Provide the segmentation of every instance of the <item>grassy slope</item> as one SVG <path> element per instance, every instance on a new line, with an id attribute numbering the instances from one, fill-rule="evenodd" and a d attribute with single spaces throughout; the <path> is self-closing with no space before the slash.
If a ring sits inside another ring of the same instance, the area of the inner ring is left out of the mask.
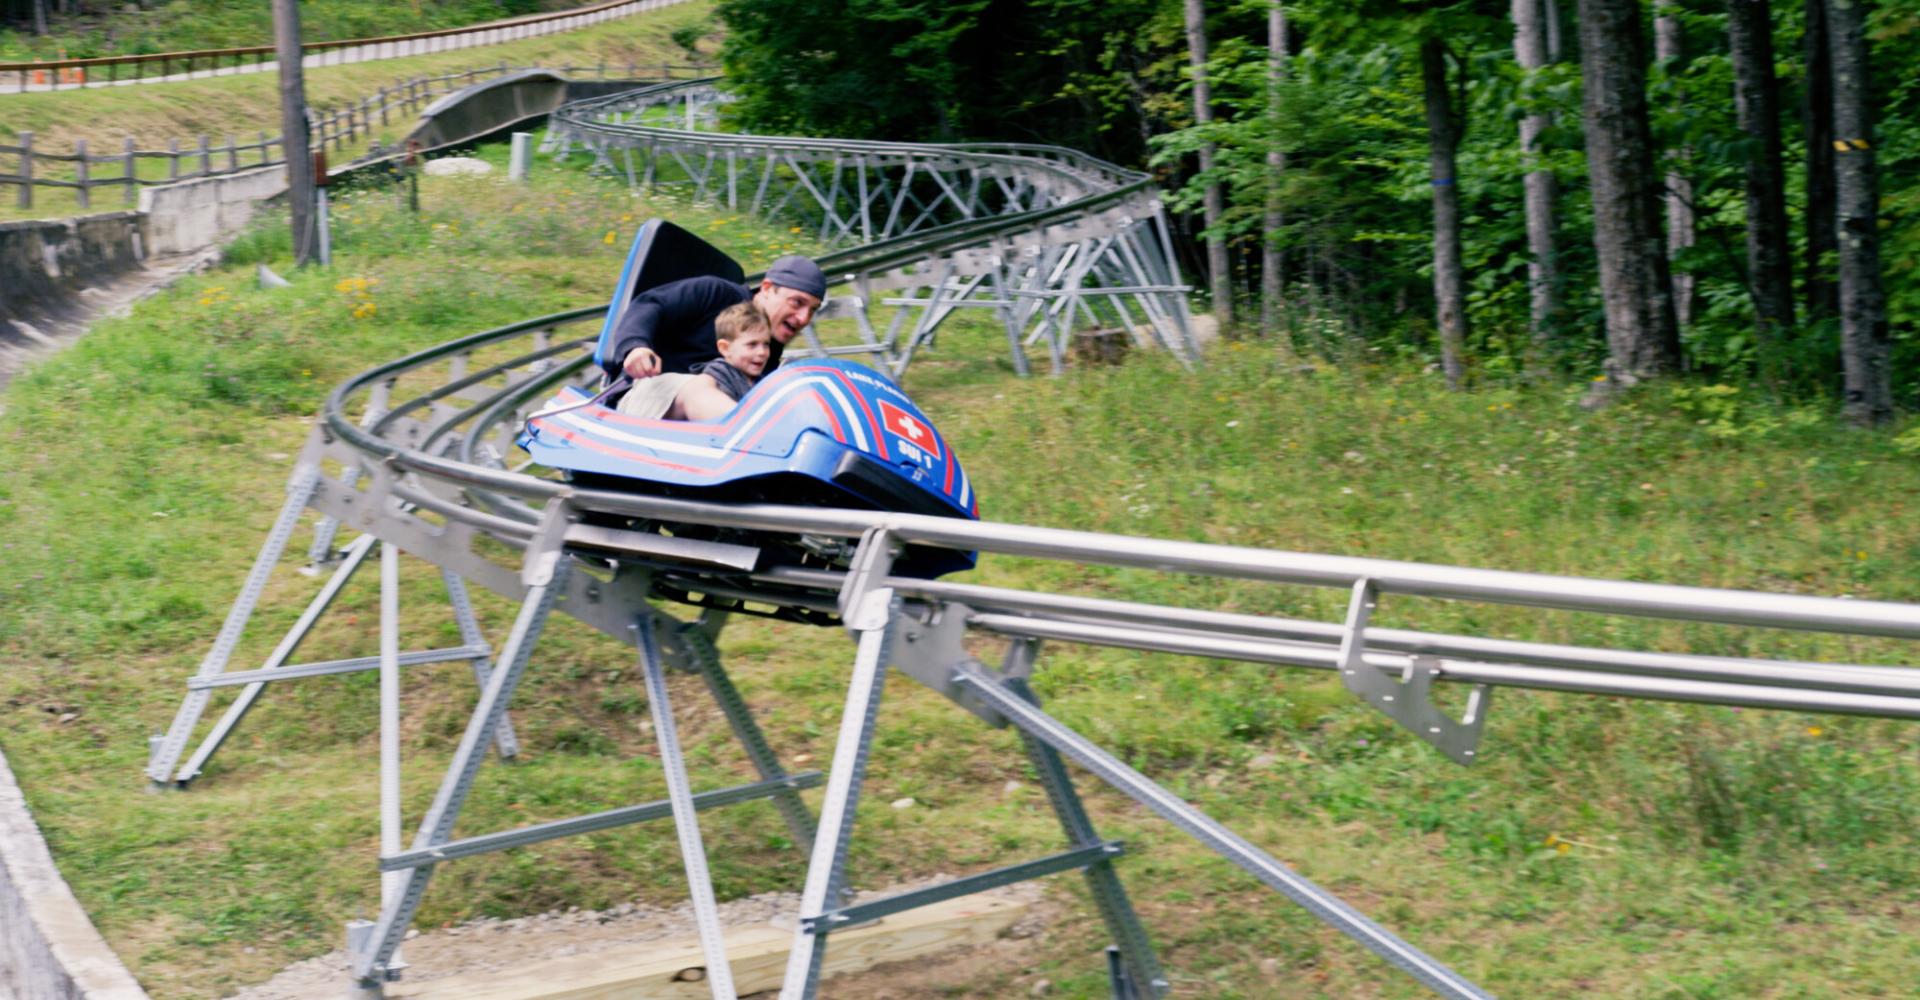
<path id="1" fill-rule="evenodd" d="M 0 738 L 77 893 L 156 997 L 204 997 L 338 944 L 341 922 L 376 906 L 375 678 L 316 680 L 272 692 L 190 794 L 141 796 L 146 735 L 164 728 L 279 503 L 286 468 L 326 387 L 370 362 L 455 335 L 600 299 L 639 218 L 666 213 L 755 261 L 801 244 L 795 234 L 667 201 L 641 202 L 574 171 L 543 170 L 530 190 L 491 180 L 429 179 L 417 221 L 381 192 L 346 196 L 337 215 L 337 263 L 270 294 L 249 287 L 254 259 L 284 267 L 285 231 L 264 230 L 237 246 L 234 267 L 185 283 L 14 382 L 0 420 Z M 1914 729 L 1890 723 L 1502 692 L 1495 702 L 1482 764 L 1460 770 L 1385 723 L 1318 674 L 1052 646 L 1036 680 L 1054 712 L 1501 996 L 1860 997 L 1902 995 L 1917 978 Z M 990 519 L 1504 568 L 1917 600 L 1920 473 L 1881 437 L 1845 431 L 1818 415 L 1652 393 L 1596 415 L 1571 404 L 1577 389 L 1447 395 L 1429 374 L 1360 365 L 1303 368 L 1269 341 L 1225 344 L 1194 377 L 1151 357 L 1058 380 L 1011 378 L 988 330 L 954 327 L 907 383 L 969 464 Z M 1185 996 L 1413 997 L 1421 991 L 1119 797 L 1092 794 L 1099 825 L 1137 849 L 1121 868 Z M 904 682 L 890 686 L 853 861 L 859 882 L 979 868 L 1056 849 L 1058 834 L 1009 734 L 982 729 L 939 698 Z M 559 620 L 515 703 L 524 761 L 485 771 L 460 829 L 475 833 L 659 796 L 631 652 Z M 447 865 L 427 897 L 422 923 L 680 894 L 672 839 L 658 829 L 595 835 Z M 829 754 L 851 649 L 836 631 L 748 622 L 728 628 L 722 649 L 775 744 L 799 766 L 822 766 Z M 1392 599 L 1382 624 L 1501 635 L 1881 662 L 1912 662 L 1900 644 L 1853 639 L 1785 640 L 1714 629 Z M 990 559 L 975 580 L 1195 605 L 1336 618 L 1342 594 Z M 417 819 L 462 725 L 472 681 L 448 666 L 406 678 L 408 813 Z M 749 805 L 705 826 L 722 895 L 798 887 L 802 872 L 769 808 Z M 1062 997 L 1103 997 L 1095 919 L 1056 926 L 1043 965 L 956 987 L 959 995 L 1004 998 L 1044 974 Z M 711 788 L 746 772 L 696 683 L 674 679 L 697 783 Z M 323 659 L 375 652 L 375 593 L 360 579 L 302 654 Z M 454 643 L 431 570 L 408 567 L 408 645 Z M 284 572 L 236 664 L 263 655 L 315 584 Z M 489 635 L 503 635 L 510 607 L 479 600 Z"/>
<path id="2" fill-rule="evenodd" d="M 26 61 L 62 58 L 82 58 L 272 45 L 274 25 L 271 6 L 242 0 L 172 0 L 145 11 L 109 4 L 107 14 L 50 18 L 48 36 L 34 36 L 28 31 L 0 28 L 0 61 Z M 578 4 L 499 3 L 494 0 L 399 4 L 381 3 L 376 0 L 310 0 L 300 8 L 302 38 L 309 42 L 376 37 L 463 26 L 547 9 L 561 10 Z"/>
<path id="3" fill-rule="evenodd" d="M 131 136 L 140 150 L 162 150 L 171 139 L 191 150 L 202 133 L 221 146 L 229 135 L 250 143 L 263 128 L 268 136 L 279 134 L 280 114 L 276 75 L 252 74 L 158 85 L 61 92 L 0 95 L 0 142 L 13 142 L 21 131 L 34 133 L 35 149 L 71 153 L 75 139 L 87 139 L 92 156 L 120 150 L 123 138 Z M 400 81 L 504 63 L 514 66 L 637 66 L 686 63 L 686 52 L 669 38 L 675 28 L 708 21 L 712 5 L 706 0 L 694 0 L 665 10 L 576 31 L 500 45 L 401 59 L 307 69 L 305 83 L 308 103 L 320 112 L 358 101 Z M 32 210 L 17 209 L 11 190 L 0 202 L 0 219 L 65 217 L 80 212 L 71 191 L 36 187 Z M 123 208 L 120 189 L 95 190 L 92 212 Z M 404 135 L 412 123 L 393 120 L 377 137 L 390 142 Z M 142 176 L 164 177 L 161 160 L 139 160 Z M 95 176 L 121 174 L 118 165 L 93 167 Z M 59 165 L 43 164 L 42 176 L 63 176 Z M 330 153 L 335 162 L 345 160 L 358 150 Z"/>

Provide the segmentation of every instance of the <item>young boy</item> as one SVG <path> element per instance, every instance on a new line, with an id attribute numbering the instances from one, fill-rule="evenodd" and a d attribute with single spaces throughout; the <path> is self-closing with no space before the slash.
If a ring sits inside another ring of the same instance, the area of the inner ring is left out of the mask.
<path id="1" fill-rule="evenodd" d="M 661 374 L 639 382 L 620 399 L 618 407 L 620 413 L 649 419 L 710 420 L 725 416 L 763 374 L 771 356 L 772 324 L 766 314 L 750 301 L 729 306 L 713 320 L 720 358 L 695 365 L 691 374 Z"/>

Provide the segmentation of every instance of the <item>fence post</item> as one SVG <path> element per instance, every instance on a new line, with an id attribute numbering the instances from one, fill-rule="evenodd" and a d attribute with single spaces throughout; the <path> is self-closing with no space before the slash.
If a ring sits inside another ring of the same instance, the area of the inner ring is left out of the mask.
<path id="1" fill-rule="evenodd" d="M 20 165 L 21 185 L 17 200 L 18 208 L 30 208 L 32 204 L 33 174 L 32 165 L 32 145 L 33 133 L 29 131 L 20 131 L 18 135 L 20 143 Z"/>
<path id="2" fill-rule="evenodd" d="M 125 203 L 131 205 L 137 202 L 137 179 L 135 149 L 135 140 L 130 136 L 125 136 L 123 140 L 123 150 L 122 155 L 124 167 L 125 183 Z"/>
<path id="3" fill-rule="evenodd" d="M 237 141 L 233 135 L 229 133 L 227 151 L 229 164 L 228 173 L 237 173 L 240 168 L 239 163 Z"/>
<path id="4" fill-rule="evenodd" d="M 87 144 L 85 139 L 75 139 L 75 146 L 77 194 L 79 207 L 83 209 L 90 208 L 90 200 Z"/>
<path id="5" fill-rule="evenodd" d="M 385 126 L 389 123 L 388 116 L 388 95 L 387 88 L 383 86 L 379 88 L 378 95 L 380 118 L 380 125 Z"/>
<path id="6" fill-rule="evenodd" d="M 263 129 L 258 132 L 258 137 L 260 153 L 260 166 L 265 166 L 270 162 L 269 153 L 269 142 L 267 134 Z"/>
<path id="7" fill-rule="evenodd" d="M 168 143 L 168 178 L 170 182 L 179 180 L 179 144 L 177 138 L 169 138 Z"/>
<path id="8" fill-rule="evenodd" d="M 199 137 L 198 153 L 201 164 L 198 176 L 208 176 L 212 175 L 211 160 L 211 149 L 207 135 L 203 133 Z"/>

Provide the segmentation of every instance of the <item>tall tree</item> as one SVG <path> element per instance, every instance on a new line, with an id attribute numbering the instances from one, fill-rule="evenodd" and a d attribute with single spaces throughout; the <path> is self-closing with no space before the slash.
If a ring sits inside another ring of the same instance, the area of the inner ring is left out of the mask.
<path id="1" fill-rule="evenodd" d="M 1550 340 L 1559 309 L 1555 230 L 1556 181 L 1553 172 L 1540 160 L 1540 137 L 1552 123 L 1550 114 L 1532 109 L 1520 120 L 1519 137 L 1523 160 L 1526 166 L 1523 182 L 1528 252 L 1530 328 L 1536 360 L 1550 354 Z M 1541 0 L 1512 0 L 1513 44 L 1515 58 L 1531 86 L 1540 72 L 1552 59 L 1545 7 Z"/>
<path id="2" fill-rule="evenodd" d="M 1281 90 L 1289 44 L 1288 25 L 1284 4 L 1275 0 L 1268 11 L 1268 114 L 1275 126 L 1266 158 L 1267 188 L 1263 222 L 1261 323 L 1264 330 L 1272 334 L 1279 329 L 1285 294 L 1282 248 L 1279 240 L 1285 221 L 1282 193 L 1286 166 L 1286 155 L 1279 133 Z"/>
<path id="3" fill-rule="evenodd" d="M 1646 94 L 1647 51 L 1637 0 L 1580 0 L 1578 7 L 1586 143 L 1594 220 L 1594 233 L 1608 348 L 1606 388 L 1619 388 L 1678 370 L 1680 348 L 1669 284 L 1670 274 L 1658 218 L 1659 178 L 1655 168 Z"/>
<path id="4" fill-rule="evenodd" d="M 1806 315 L 1811 320 L 1831 319 L 1839 314 L 1838 290 L 1833 271 L 1833 258 L 1837 251 L 1835 170 L 1832 120 L 1833 100 L 1832 65 L 1824 0 L 1805 0 L 1803 46 L 1805 81 L 1801 106 L 1806 150 L 1804 295 Z"/>
<path id="5" fill-rule="evenodd" d="M 1777 344 L 1795 319 L 1791 261 L 1791 240 L 1786 211 L 1778 81 L 1775 73 L 1769 0 L 1728 0 L 1729 48 L 1734 77 L 1736 122 L 1748 145 L 1745 168 L 1746 242 L 1749 287 L 1755 311 L 1756 334 L 1762 350 Z"/>
<path id="6" fill-rule="evenodd" d="M 48 17 L 48 0 L 31 0 L 32 4 L 33 32 L 38 36 L 45 36 L 49 34 Z"/>
<path id="7" fill-rule="evenodd" d="M 1206 177 L 1203 205 L 1203 220 L 1209 235 L 1205 237 L 1213 312 L 1223 328 L 1233 321 L 1232 285 L 1226 240 L 1221 224 L 1225 211 L 1224 187 L 1214 171 L 1216 149 L 1212 142 L 1204 142 L 1198 150 L 1200 172 Z M 1207 72 L 1208 50 L 1203 0 L 1184 0 L 1185 28 L 1192 71 L 1192 91 L 1196 124 L 1203 128 L 1212 123 L 1211 92 Z"/>
<path id="8" fill-rule="evenodd" d="M 1667 225 L 1667 245 L 1670 258 L 1679 258 L 1697 242 L 1692 183 L 1688 171 L 1692 156 L 1692 148 L 1681 146 L 1667 152 L 1668 169 L 1665 178 L 1664 202 Z M 1670 77 L 1676 74 L 1684 54 L 1683 33 L 1673 1 L 1659 3 L 1654 25 L 1656 61 Z M 1677 325 L 1685 327 L 1692 325 L 1696 302 L 1696 284 L 1694 276 L 1688 271 L 1674 267 L 1670 269 L 1674 309 Z M 1685 94 L 1674 94 L 1675 100 L 1684 100 Z"/>
<path id="9" fill-rule="evenodd" d="M 1447 46 L 1441 39 L 1429 37 L 1420 46 L 1426 123 L 1429 137 L 1429 167 L 1433 209 L 1433 279 L 1444 374 L 1449 389 L 1461 389 L 1464 350 L 1467 336 L 1466 289 L 1462 258 L 1459 190 L 1457 182 L 1457 149 L 1463 130 L 1461 116 L 1465 109 L 1455 110 L 1449 83 Z"/>
<path id="10" fill-rule="evenodd" d="M 1882 284 L 1878 226 L 1879 202 L 1868 72 L 1869 66 L 1865 0 L 1828 0 L 1827 13 L 1832 59 L 1839 241 L 1838 256 L 1845 416 L 1859 425 L 1880 425 L 1893 416 L 1889 361 L 1890 341 L 1886 298 Z"/>

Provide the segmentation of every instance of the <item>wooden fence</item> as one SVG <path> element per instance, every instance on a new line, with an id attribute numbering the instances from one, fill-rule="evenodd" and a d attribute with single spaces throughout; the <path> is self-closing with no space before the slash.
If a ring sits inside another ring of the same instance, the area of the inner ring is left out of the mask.
<path id="1" fill-rule="evenodd" d="M 579 9 L 503 20 L 479 25 L 394 36 L 303 43 L 303 66 L 318 66 L 408 56 L 505 42 L 566 31 L 669 6 L 684 0 L 613 0 Z M 11 79 L 18 91 L 117 85 L 174 78 L 245 73 L 270 69 L 276 53 L 273 45 L 32 62 L 0 63 L 0 89 Z"/>
<path id="2" fill-rule="evenodd" d="M 258 133 L 257 141 L 241 144 L 233 135 L 216 144 L 204 133 L 184 147 L 179 140 L 170 140 L 166 150 L 138 150 L 132 137 L 123 138 L 119 152 L 92 152 L 86 139 L 76 140 L 71 155 L 34 148 L 33 132 L 19 132 L 17 145 L 0 145 L 0 166 L 10 157 L 17 163 L 16 173 L 0 173 L 0 186 L 15 185 L 18 208 L 31 209 L 35 187 L 73 189 L 80 209 L 91 209 L 93 189 L 120 187 L 125 205 L 136 203 L 138 185 L 157 185 L 239 172 L 285 162 L 283 137 Z M 357 102 L 309 115 L 309 145 L 313 150 L 342 149 L 396 121 L 409 124 L 433 100 L 479 81 L 518 71 L 503 63 L 436 76 L 423 76 L 397 82 Z M 657 71 L 661 80 L 694 77 L 715 72 L 712 67 L 667 64 L 611 66 L 604 62 L 590 67 L 546 67 L 571 78 L 638 80 Z M 165 169 L 140 170 L 139 160 L 165 161 Z"/>

